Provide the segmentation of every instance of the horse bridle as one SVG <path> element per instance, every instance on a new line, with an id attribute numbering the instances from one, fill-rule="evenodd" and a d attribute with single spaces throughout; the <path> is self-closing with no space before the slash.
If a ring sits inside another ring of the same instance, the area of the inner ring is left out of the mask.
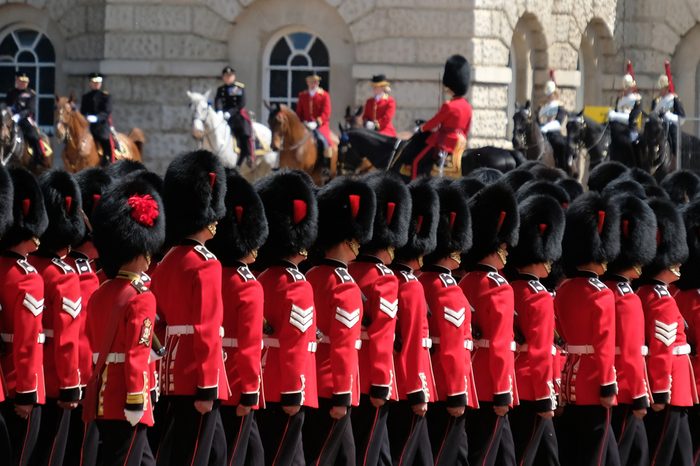
<path id="1" fill-rule="evenodd" d="M 9 141 L 0 140 L 0 150 L 3 150 L 0 153 L 0 162 L 4 167 L 12 156 L 17 148 L 19 140 L 16 135 L 17 131 L 16 123 L 12 122 L 12 128 L 9 132 Z M 9 112 L 4 108 L 1 115 L 2 121 L 2 125 L 5 126 L 5 121 L 6 116 L 9 116 Z M 4 148 L 12 141 L 12 146 L 5 157 L 6 152 Z M 11 121 L 11 118 L 7 118 Z"/>
<path id="2" fill-rule="evenodd" d="M 289 147 L 284 148 L 285 140 L 284 134 L 288 131 L 289 127 L 288 120 L 286 116 L 282 113 L 278 112 L 275 118 L 276 118 L 280 121 L 281 129 L 282 136 L 281 137 L 282 143 L 279 151 L 286 151 L 290 152 L 295 151 L 304 145 L 312 135 L 312 131 L 305 127 L 304 126 L 305 132 L 304 137 L 302 138 L 296 143 Z"/>
<path id="3" fill-rule="evenodd" d="M 76 110 L 71 103 L 69 103 L 59 107 L 58 112 L 58 116 L 57 131 L 58 133 L 58 123 L 64 127 L 63 131 L 64 135 L 60 142 L 67 143 L 71 140 L 71 137 L 69 127 L 71 121 L 73 117 L 72 112 Z M 72 110 L 69 112 L 65 111 L 64 106 L 66 105 L 70 105 Z M 64 120 L 64 115 L 68 115 L 68 120 Z"/>
<path id="4" fill-rule="evenodd" d="M 527 145 L 527 136 L 526 131 L 522 131 L 522 132 L 514 130 L 514 137 L 520 146 L 519 150 L 526 152 L 533 148 L 539 147 L 537 141 L 531 145 Z M 525 113 L 526 117 L 525 122 L 531 129 L 534 123 L 532 117 L 532 113 L 530 109 L 522 109 L 517 113 Z M 537 155 L 537 159 L 540 159 L 543 155 L 545 150 L 544 148 L 544 144 L 547 140 L 541 132 L 540 135 L 542 138 L 543 142 L 539 152 Z"/>
<path id="5" fill-rule="evenodd" d="M 203 119 L 199 114 L 199 110 L 195 107 L 195 112 L 193 116 L 193 123 L 199 121 L 205 129 L 203 132 L 202 137 L 198 145 L 198 149 L 200 149 L 204 146 L 205 138 L 211 148 L 216 147 L 218 152 L 220 148 L 225 148 L 231 141 L 232 136 L 233 136 L 231 131 L 227 140 L 220 146 L 217 144 L 213 144 L 211 137 L 223 124 L 228 124 L 226 120 L 222 118 L 221 122 L 214 126 L 208 131 L 206 129 L 206 119 L 208 118 L 208 114 Z M 206 109 L 208 110 L 210 106 L 208 104 Z M 213 141 L 214 143 L 217 141 Z"/>

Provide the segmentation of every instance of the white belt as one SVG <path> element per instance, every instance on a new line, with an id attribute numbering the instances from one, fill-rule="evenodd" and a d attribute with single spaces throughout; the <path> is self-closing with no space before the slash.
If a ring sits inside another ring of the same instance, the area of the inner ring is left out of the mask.
<path id="1" fill-rule="evenodd" d="M 222 345 L 223 347 L 232 348 L 237 348 L 238 346 L 238 339 L 236 338 L 223 338 L 222 341 Z"/>
<path id="2" fill-rule="evenodd" d="M 44 329 L 44 331 L 43 332 L 46 338 L 52 338 L 54 337 L 54 333 L 53 329 Z"/>
<path id="3" fill-rule="evenodd" d="M 125 353 L 109 353 L 105 361 L 105 364 L 109 364 L 124 363 L 125 361 Z M 100 353 L 93 353 L 92 360 L 93 358 L 93 364 L 97 364 L 99 357 Z"/>
<path id="4" fill-rule="evenodd" d="M 470 351 L 472 351 L 474 347 L 474 343 L 472 340 L 466 339 L 464 341 L 464 348 Z M 439 345 L 440 343 L 440 337 L 432 337 L 431 339 L 432 345 Z"/>
<path id="5" fill-rule="evenodd" d="M 648 354 L 648 348 L 646 345 L 642 345 L 640 348 L 641 354 L 643 356 L 647 356 Z M 615 350 L 615 354 L 617 355 L 621 355 L 621 351 L 620 347 L 616 347 Z"/>
<path id="6" fill-rule="evenodd" d="M 166 326 L 166 333 L 168 336 L 173 335 L 189 335 L 194 334 L 194 326 L 190 325 L 175 325 L 171 326 Z M 220 327 L 219 331 L 219 335 L 223 338 L 225 333 L 223 327 Z"/>
<path id="7" fill-rule="evenodd" d="M 685 344 L 683 345 L 675 346 L 672 350 L 672 354 L 675 355 L 686 355 L 690 354 L 691 350 L 691 348 L 689 344 Z"/>
<path id="8" fill-rule="evenodd" d="M 421 340 L 421 344 L 423 348 L 427 348 L 428 349 L 432 348 L 432 345 L 433 343 L 431 338 L 422 338 Z"/>
<path id="9" fill-rule="evenodd" d="M 490 348 L 490 340 L 484 339 L 480 339 L 475 341 L 476 347 L 479 348 Z M 510 342 L 510 349 L 511 351 L 515 351 L 517 346 L 515 341 Z"/>
<path id="10" fill-rule="evenodd" d="M 325 344 L 330 344 L 330 339 L 327 335 L 323 335 L 319 341 L 318 339 L 318 343 Z M 362 346 L 362 341 L 363 340 L 359 339 L 355 341 L 355 348 L 356 350 L 360 350 Z"/>
<path id="11" fill-rule="evenodd" d="M 280 348 L 280 343 L 278 338 L 271 338 L 265 337 L 267 338 L 263 338 L 263 346 L 269 348 Z M 307 351 L 311 353 L 315 353 L 317 349 L 317 341 L 308 342 Z"/>
<path id="12" fill-rule="evenodd" d="M 526 343 L 517 346 L 517 352 L 522 353 L 528 352 L 530 346 Z M 551 354 L 554 356 L 558 355 L 557 354 L 557 350 L 556 346 L 552 345 L 551 348 Z"/>
<path id="13" fill-rule="evenodd" d="M 0 339 L 4 342 L 8 343 L 12 343 L 14 340 L 14 334 L 8 333 L 1 333 L 0 335 Z M 37 343 L 41 344 L 45 344 L 46 334 L 44 333 L 39 333 L 37 339 Z"/>
<path id="14" fill-rule="evenodd" d="M 566 350 L 569 354 L 586 355 L 590 355 L 595 353 L 594 347 L 591 345 L 567 345 Z"/>

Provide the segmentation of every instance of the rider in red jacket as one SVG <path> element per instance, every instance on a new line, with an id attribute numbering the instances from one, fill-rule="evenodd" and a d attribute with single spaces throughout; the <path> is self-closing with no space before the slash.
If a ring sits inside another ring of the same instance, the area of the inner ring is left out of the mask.
<path id="1" fill-rule="evenodd" d="M 393 125 L 393 120 L 396 110 L 396 100 L 389 94 L 390 88 L 390 84 L 386 79 L 385 75 L 381 74 L 372 77 L 371 84 L 373 89 L 374 95 L 366 100 L 362 117 L 365 128 L 376 131 L 381 134 L 392 137 L 396 137 L 396 131 Z"/>

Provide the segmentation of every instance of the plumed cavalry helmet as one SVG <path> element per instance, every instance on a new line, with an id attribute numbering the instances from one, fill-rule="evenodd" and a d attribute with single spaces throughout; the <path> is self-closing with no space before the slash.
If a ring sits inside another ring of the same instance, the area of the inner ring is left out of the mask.
<path id="1" fill-rule="evenodd" d="M 137 176 L 129 176 L 112 184 L 103 194 L 93 216 L 93 240 L 100 257 L 101 264 L 106 275 L 111 278 L 117 274 L 121 266 L 142 254 L 146 256 L 159 252 L 165 240 L 166 223 L 163 202 L 158 192 L 146 178 Z"/>
<path id="2" fill-rule="evenodd" d="M 549 80 L 545 82 L 544 89 L 543 87 L 544 94 L 547 98 L 553 94 L 557 91 L 557 87 L 553 69 L 549 69 Z"/>
<path id="3" fill-rule="evenodd" d="M 2 166 L 0 166 L 0 240 L 11 226 L 13 222 L 13 196 L 14 190 L 12 180 L 7 170 Z"/>
<path id="4" fill-rule="evenodd" d="M 396 259 L 400 261 L 416 259 L 433 251 L 437 245 L 437 231 L 440 212 L 440 206 L 438 193 L 428 178 L 419 178 L 410 183 L 408 187 L 412 200 L 412 205 L 410 221 L 408 227 L 408 242 L 396 251 Z"/>
<path id="5" fill-rule="evenodd" d="M 608 266 L 608 270 L 614 273 L 634 267 L 643 267 L 652 261 L 656 252 L 656 234 L 657 228 L 656 217 L 650 206 L 643 200 L 632 194 L 622 193 L 612 197 L 611 202 L 618 206 L 620 215 L 620 253 Z"/>
<path id="6" fill-rule="evenodd" d="M 40 249 L 49 253 L 53 253 L 73 245 L 82 240 L 86 229 L 83 217 L 81 194 L 77 183 L 72 175 L 62 170 L 52 170 L 44 173 L 40 176 L 39 181 L 49 221 L 48 227 L 41 237 Z"/>
<path id="7" fill-rule="evenodd" d="M 398 176 L 389 172 L 377 172 L 364 177 L 365 181 L 373 190 L 376 196 L 376 208 L 372 238 L 367 242 L 362 244 L 362 251 L 371 252 L 392 247 L 397 248 L 402 247 L 408 240 L 408 227 L 411 211 L 411 198 L 408 188 Z"/>
<path id="8" fill-rule="evenodd" d="M 656 217 L 657 230 L 656 231 L 656 254 L 654 258 L 643 270 L 643 276 L 648 277 L 653 277 L 663 270 L 675 265 L 684 263 L 687 259 L 689 254 L 686 238 L 686 231 L 683 218 L 676 206 L 670 200 L 659 198 L 652 198 L 648 202 Z"/>
<path id="9" fill-rule="evenodd" d="M 432 186 L 436 189 L 439 200 L 439 212 L 436 237 L 436 248 L 423 259 L 426 264 L 430 264 L 447 257 L 453 257 L 459 262 L 459 256 L 467 251 L 472 246 L 472 225 L 468 202 L 457 184 L 443 178 L 436 178 L 431 181 Z"/>
<path id="10" fill-rule="evenodd" d="M 299 254 L 305 254 L 314 243 L 317 237 L 318 227 L 318 208 L 314 191 L 313 181 L 306 173 L 296 170 L 282 170 L 265 177 L 258 181 L 254 186 L 262 201 L 268 223 L 269 233 L 268 239 L 260 249 L 258 262 L 265 263 L 271 260 L 290 257 Z"/>
<path id="11" fill-rule="evenodd" d="M 359 180 L 346 177 L 337 177 L 321 188 L 317 193 L 318 210 L 319 210 L 317 247 L 323 251 L 342 242 L 356 240 L 358 245 L 368 243 L 372 239 L 376 209 L 376 198 L 373 189 L 363 180 Z"/>
<path id="12" fill-rule="evenodd" d="M 623 89 L 625 90 L 632 89 L 636 89 L 637 84 L 636 83 L 632 62 L 628 60 L 626 66 L 626 73 L 623 77 Z"/>
<path id="13" fill-rule="evenodd" d="M 224 266 L 231 266 L 238 261 L 259 249 L 268 237 L 268 226 L 262 201 L 251 184 L 246 180 L 234 169 L 226 169 L 226 193 L 224 199 L 226 207 L 226 214 L 219 222 L 216 236 L 207 242 L 207 246 L 214 253 Z"/>
<path id="14" fill-rule="evenodd" d="M 167 240 L 171 244 L 181 240 L 188 236 L 200 231 L 223 217 L 225 213 L 224 197 L 226 189 L 225 171 L 218 157 L 208 151 L 201 150 L 183 154 L 174 159 L 167 169 L 164 180 L 163 197 L 167 221 Z"/>
<path id="15" fill-rule="evenodd" d="M 518 206 L 520 220 L 518 244 L 509 249 L 508 264 L 517 267 L 540 263 L 552 263 L 560 258 L 562 251 L 562 241 L 565 223 L 564 211 L 560 204 L 554 197 L 541 194 L 534 194 L 523 199 Z"/>
<path id="16" fill-rule="evenodd" d="M 11 200 L 12 218 L 12 224 L 0 240 L 0 244 L 3 249 L 14 246 L 19 243 L 28 239 L 41 237 L 48 226 L 48 218 L 41 189 L 36 178 L 28 171 L 22 168 L 12 168 L 8 170 L 14 190 Z"/>
<path id="17" fill-rule="evenodd" d="M 467 94 L 470 84 L 471 72 L 470 65 L 467 59 L 460 55 L 452 55 L 445 63 L 444 71 L 442 81 L 443 85 L 451 90 L 455 95 L 460 96 Z"/>

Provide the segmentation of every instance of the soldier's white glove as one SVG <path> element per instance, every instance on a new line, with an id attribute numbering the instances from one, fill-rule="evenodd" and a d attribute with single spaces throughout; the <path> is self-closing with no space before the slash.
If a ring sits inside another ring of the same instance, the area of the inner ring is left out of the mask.
<path id="1" fill-rule="evenodd" d="M 669 111 L 665 112 L 667 113 L 664 113 L 663 117 L 667 122 L 678 123 L 679 118 L 678 115 L 675 114 Z"/>
<path id="2" fill-rule="evenodd" d="M 312 131 L 317 129 L 318 125 L 317 122 L 313 121 L 309 122 L 306 122 L 305 125 L 306 125 L 308 129 Z"/>
<path id="3" fill-rule="evenodd" d="M 18 123 L 20 118 L 20 115 L 19 114 L 15 114 L 12 116 L 12 120 L 16 123 Z"/>
<path id="4" fill-rule="evenodd" d="M 372 121 L 367 121 L 364 126 L 365 126 L 366 129 L 371 130 L 375 130 L 376 126 L 374 122 Z"/>
<path id="5" fill-rule="evenodd" d="M 132 426 L 136 426 L 139 422 L 143 416 L 144 412 L 143 410 L 136 411 L 128 410 L 124 409 L 124 414 L 126 419 L 130 424 Z"/>
<path id="6" fill-rule="evenodd" d="M 223 115 L 224 119 L 228 121 L 230 119 L 231 115 L 229 112 L 224 112 Z"/>
<path id="7" fill-rule="evenodd" d="M 96 115 L 87 115 L 87 117 L 86 118 L 89 123 L 97 123 L 98 119 Z"/>

